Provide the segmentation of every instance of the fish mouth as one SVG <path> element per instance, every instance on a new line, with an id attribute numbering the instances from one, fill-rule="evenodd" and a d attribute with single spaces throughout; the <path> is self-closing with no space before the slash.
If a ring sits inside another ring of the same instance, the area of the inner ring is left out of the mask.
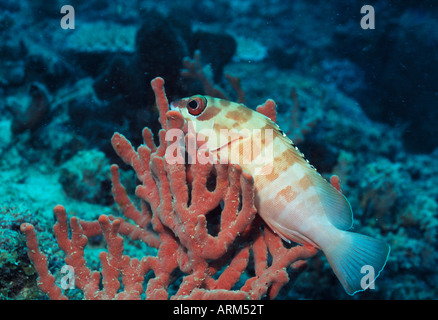
<path id="1" fill-rule="evenodd" d="M 170 110 L 173 110 L 181 112 L 181 110 L 179 109 L 185 108 L 187 101 L 187 99 L 182 99 L 180 100 L 174 101 L 170 103 Z"/>
<path id="2" fill-rule="evenodd" d="M 170 106 L 170 110 L 175 111 L 176 111 L 180 112 L 179 108 L 176 104 L 175 102 L 171 102 L 169 108 Z"/>
<path id="3" fill-rule="evenodd" d="M 178 100 L 180 101 L 175 101 L 170 103 L 169 106 L 170 111 L 176 111 L 180 113 L 184 121 L 183 133 L 186 134 L 188 133 L 188 122 L 186 118 L 185 118 L 181 108 L 182 108 L 183 102 L 182 100 Z"/>

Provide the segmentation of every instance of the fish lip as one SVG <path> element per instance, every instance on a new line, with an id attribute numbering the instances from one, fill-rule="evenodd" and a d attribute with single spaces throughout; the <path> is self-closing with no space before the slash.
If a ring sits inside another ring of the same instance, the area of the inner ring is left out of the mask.
<path id="1" fill-rule="evenodd" d="M 170 110 L 175 110 L 180 112 L 181 114 L 181 109 L 183 109 L 184 108 L 186 103 L 186 99 L 182 99 L 180 100 L 172 101 L 169 106 L 170 108 Z"/>
<path id="2" fill-rule="evenodd" d="M 181 113 L 178 107 L 174 102 L 171 102 L 169 106 L 170 108 L 170 110 L 175 111 L 177 111 Z"/>
<path id="3" fill-rule="evenodd" d="M 180 101 L 174 101 L 169 104 L 169 107 L 170 111 L 176 111 L 180 113 L 183 117 L 184 120 L 183 133 L 186 134 L 188 133 L 188 125 L 187 120 L 183 115 L 180 105 Z"/>

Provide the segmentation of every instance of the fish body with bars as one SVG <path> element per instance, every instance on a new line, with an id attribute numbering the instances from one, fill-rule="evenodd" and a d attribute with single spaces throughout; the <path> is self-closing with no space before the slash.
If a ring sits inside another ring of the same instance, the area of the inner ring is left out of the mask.
<path id="1" fill-rule="evenodd" d="M 315 246 L 322 250 L 336 275 L 346 291 L 350 295 L 368 288 L 383 269 L 388 259 L 390 248 L 384 241 L 348 231 L 352 227 L 353 219 L 351 207 L 345 196 L 325 180 L 304 157 L 274 122 L 264 115 L 241 104 L 207 96 L 197 95 L 171 103 L 171 109 L 180 111 L 186 122 L 186 129 L 202 136 L 201 142 L 196 143 L 198 148 L 207 150 L 219 159 L 237 163 L 244 169 L 253 175 L 255 188 L 255 203 L 258 213 L 270 228 L 286 241 L 293 241 L 303 245 Z M 366 283 L 362 281 L 364 276 L 362 267 L 373 268 L 375 277 Z"/>

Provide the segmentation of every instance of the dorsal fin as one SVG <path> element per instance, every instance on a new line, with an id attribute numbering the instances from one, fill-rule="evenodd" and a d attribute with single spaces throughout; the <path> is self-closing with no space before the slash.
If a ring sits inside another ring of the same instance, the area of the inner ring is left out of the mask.
<path id="1" fill-rule="evenodd" d="M 316 170 L 313 166 L 312 167 L 304 156 L 294 144 L 292 140 L 282 131 L 278 125 L 266 116 L 256 111 L 254 112 L 255 116 L 264 121 L 274 130 L 274 136 L 275 136 L 281 140 L 292 152 L 295 157 L 295 160 L 303 165 L 312 169 L 316 171 Z"/>

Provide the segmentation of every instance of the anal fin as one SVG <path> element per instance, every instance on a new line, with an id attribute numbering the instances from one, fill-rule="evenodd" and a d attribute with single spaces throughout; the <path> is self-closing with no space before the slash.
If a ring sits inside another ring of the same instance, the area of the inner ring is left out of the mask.
<path id="1" fill-rule="evenodd" d="M 266 221 L 269 227 L 285 241 L 289 243 L 292 241 L 302 245 L 310 245 L 314 247 L 319 248 L 319 246 L 309 238 L 294 230 L 291 230 L 282 226 L 277 222 L 272 220 L 268 220 L 270 221 Z"/>

